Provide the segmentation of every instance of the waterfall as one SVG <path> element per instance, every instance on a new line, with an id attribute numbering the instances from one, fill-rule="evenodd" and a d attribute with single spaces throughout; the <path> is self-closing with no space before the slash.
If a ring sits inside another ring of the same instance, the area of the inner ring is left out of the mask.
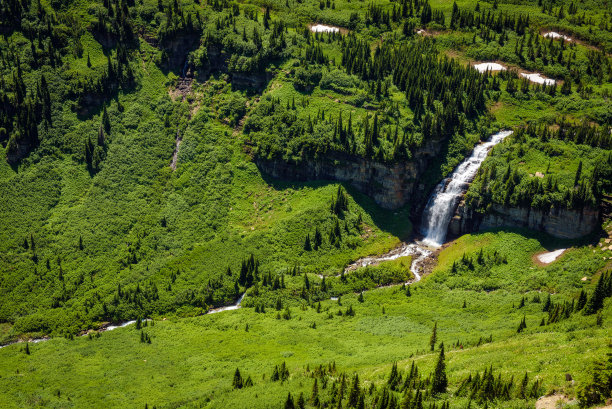
<path id="1" fill-rule="evenodd" d="M 513 132 L 511 131 L 502 131 L 491 136 L 490 140 L 480 144 L 475 147 L 470 157 L 465 160 L 453 171 L 451 175 L 441 181 L 436 187 L 428 201 L 422 219 L 422 232 L 425 236 L 423 242 L 429 245 L 440 246 L 445 240 L 449 223 L 462 196 L 469 186 L 469 184 L 474 178 L 480 166 L 486 158 L 488 153 L 493 146 L 502 141 Z"/>

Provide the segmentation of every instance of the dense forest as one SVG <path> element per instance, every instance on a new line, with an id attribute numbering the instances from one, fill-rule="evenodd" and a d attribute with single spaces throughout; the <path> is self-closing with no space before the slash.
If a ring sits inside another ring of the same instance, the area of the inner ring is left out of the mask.
<path id="1" fill-rule="evenodd" d="M 532 407 L 541 396 L 555 397 L 564 405 L 598 406 L 611 397 L 612 226 L 609 221 L 612 198 L 612 14 L 606 1 L 498 0 L 256 0 L 249 2 L 222 0 L 2 0 L 0 8 L 0 407 L 99 407 L 192 408 L 200 407 L 433 409 Z M 513 133 L 491 150 L 473 180 L 466 180 L 461 193 L 468 209 L 483 216 L 496 207 L 598 213 L 598 227 L 588 236 L 571 241 L 520 228 L 470 233 L 439 248 L 421 246 L 416 228 L 429 195 L 477 146 L 502 129 Z M 272 178 L 271 166 L 314 173 L 305 177 Z M 370 190 L 405 199 L 400 206 L 383 206 Z M 314 172 L 324 166 L 336 170 L 337 179 Z M 537 258 L 561 250 L 559 258 L 546 263 Z"/>

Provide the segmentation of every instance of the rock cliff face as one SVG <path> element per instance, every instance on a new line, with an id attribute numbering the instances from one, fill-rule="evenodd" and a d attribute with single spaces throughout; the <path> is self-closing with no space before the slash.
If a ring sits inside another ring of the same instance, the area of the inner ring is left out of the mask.
<path id="1" fill-rule="evenodd" d="M 507 207 L 494 204 L 486 214 L 478 214 L 469 209 L 461 202 L 449 225 L 449 235 L 456 237 L 463 234 L 479 230 L 502 227 L 522 227 L 544 232 L 554 237 L 566 239 L 573 239 L 585 236 L 593 232 L 600 226 L 599 211 L 595 209 L 586 208 L 581 211 L 577 210 L 558 209 L 554 208 L 547 212 L 526 208 Z"/>
<path id="2" fill-rule="evenodd" d="M 274 177 L 288 179 L 304 181 L 315 180 L 331 180 L 349 183 L 359 191 L 373 198 L 378 205 L 387 209 L 397 209 L 409 203 L 413 205 L 410 212 L 415 216 L 420 213 L 420 208 L 427 198 L 428 192 L 420 180 L 432 158 L 439 154 L 444 142 L 432 139 L 414 151 L 412 160 L 392 164 L 379 162 L 354 155 L 342 154 L 325 155 L 317 159 L 304 160 L 299 163 L 293 163 L 280 159 L 268 160 L 256 157 L 255 162 L 262 171 Z"/>
<path id="3" fill-rule="evenodd" d="M 315 160 L 310 160 L 297 164 L 279 160 L 268 160 L 256 159 L 257 165 L 266 173 L 274 177 L 305 181 L 310 180 L 332 180 L 350 183 L 355 188 L 371 197 L 382 207 L 392 209 L 401 207 L 409 201 L 415 188 L 417 178 L 419 173 L 413 163 L 406 163 L 387 165 L 357 157 L 335 155 Z"/>
<path id="4" fill-rule="evenodd" d="M 432 142 L 416 151 L 413 160 L 392 164 L 383 163 L 353 155 L 339 154 L 328 155 L 315 159 L 293 163 L 280 159 L 268 160 L 260 158 L 255 159 L 257 165 L 265 173 L 277 178 L 305 181 L 312 180 L 331 180 L 350 183 L 353 187 L 371 197 L 382 207 L 388 209 L 396 209 L 408 203 L 417 204 L 424 202 L 427 194 L 425 187 L 419 180 L 426 168 L 430 159 L 439 152 L 440 143 Z"/>

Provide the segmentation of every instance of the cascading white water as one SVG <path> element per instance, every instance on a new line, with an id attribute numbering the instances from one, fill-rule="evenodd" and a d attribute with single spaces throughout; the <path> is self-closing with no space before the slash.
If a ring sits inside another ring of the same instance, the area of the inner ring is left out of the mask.
<path id="1" fill-rule="evenodd" d="M 467 189 L 470 183 L 474 178 L 480 166 L 486 158 L 488 153 L 492 147 L 502 141 L 513 132 L 511 131 L 502 131 L 491 136 L 490 140 L 480 144 L 475 147 L 470 157 L 465 160 L 453 171 L 451 175 L 440 182 L 436 187 L 429 199 L 422 217 L 422 232 L 425 236 L 423 243 L 438 247 L 444 242 L 450 220 L 456 209 L 461 197 Z"/>

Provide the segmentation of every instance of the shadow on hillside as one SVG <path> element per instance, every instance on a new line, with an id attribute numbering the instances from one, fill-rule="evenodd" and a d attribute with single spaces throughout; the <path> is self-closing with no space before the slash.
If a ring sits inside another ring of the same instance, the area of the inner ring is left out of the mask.
<path id="1" fill-rule="evenodd" d="M 300 181 L 276 178 L 266 173 L 260 169 L 261 176 L 267 184 L 276 190 L 282 190 L 289 189 L 300 190 L 307 187 L 312 188 L 317 188 L 329 185 L 341 184 L 355 201 L 372 219 L 378 228 L 397 237 L 401 240 L 408 240 L 412 234 L 412 223 L 410 219 L 410 206 L 406 205 L 401 208 L 391 210 L 380 207 L 373 199 L 351 186 L 350 183 L 331 180 L 322 180 Z M 331 196 L 327 202 L 331 203 Z"/>

